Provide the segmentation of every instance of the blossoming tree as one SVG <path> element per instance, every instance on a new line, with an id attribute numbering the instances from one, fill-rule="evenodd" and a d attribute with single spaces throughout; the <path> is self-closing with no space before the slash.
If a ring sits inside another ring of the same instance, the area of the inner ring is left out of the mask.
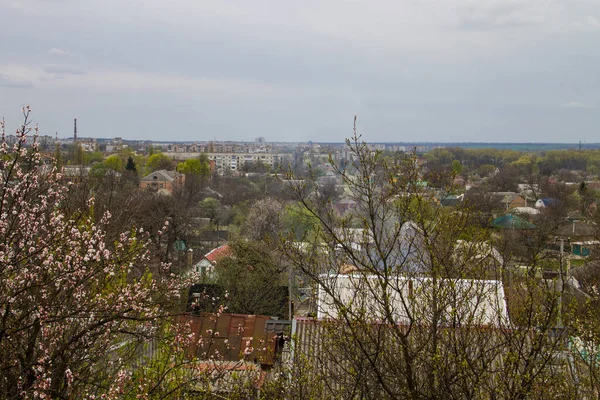
<path id="1" fill-rule="evenodd" d="M 3 120 L 0 150 L 0 398 L 50 398 L 119 397 L 125 381 L 131 378 L 130 361 L 140 357 L 138 346 L 156 333 L 158 318 L 168 315 L 170 302 L 178 296 L 180 287 L 174 277 L 166 273 L 165 266 L 152 261 L 146 248 L 148 239 L 144 234 L 133 229 L 120 235 L 115 242 L 106 239 L 105 232 L 111 221 L 109 213 L 97 224 L 92 219 L 93 199 L 88 201 L 88 208 L 66 213 L 62 206 L 68 202 L 69 188 L 56 168 L 44 164 L 36 143 L 37 127 L 30 127 L 30 109 L 28 105 L 23 109 L 24 123 L 17 129 L 15 145 L 7 144 Z M 24 146 L 30 136 L 33 144 Z"/>

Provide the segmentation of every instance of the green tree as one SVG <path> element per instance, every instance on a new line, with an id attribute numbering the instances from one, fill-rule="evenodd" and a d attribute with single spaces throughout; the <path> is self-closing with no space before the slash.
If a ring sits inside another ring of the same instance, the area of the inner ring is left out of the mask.
<path id="1" fill-rule="evenodd" d="M 91 167 L 89 174 L 90 177 L 97 178 L 101 178 L 105 176 L 109 170 L 109 168 L 103 163 L 97 163 Z"/>
<path id="2" fill-rule="evenodd" d="M 201 178 L 205 178 L 209 176 L 210 171 L 208 162 L 203 162 L 199 159 L 189 159 L 184 162 L 177 164 L 177 171 L 186 175 L 186 179 L 192 179 L 195 177 Z"/>
<path id="3" fill-rule="evenodd" d="M 205 186 L 207 184 L 210 173 L 210 169 L 208 161 L 197 158 L 193 159 L 189 159 L 184 162 L 177 165 L 177 171 L 185 175 L 185 181 L 183 194 L 186 200 L 189 205 L 196 204 L 201 195 L 201 191 Z"/>
<path id="4" fill-rule="evenodd" d="M 228 294 L 226 304 L 229 312 L 247 314 L 285 316 L 287 307 L 286 299 L 287 293 L 285 267 L 278 264 L 267 249 L 264 243 L 248 241 L 240 241 L 230 243 L 233 255 L 220 260 L 216 272 L 216 281 Z"/>
<path id="5" fill-rule="evenodd" d="M 103 162 L 106 167 L 106 168 L 111 169 L 117 172 L 122 172 L 123 168 L 123 162 L 121 158 L 117 155 L 112 155 L 108 157 Z"/>
<path id="6" fill-rule="evenodd" d="M 84 164 L 87 165 L 96 163 L 101 162 L 103 161 L 103 157 L 102 153 L 98 151 L 94 151 L 93 153 L 85 153 L 84 156 Z"/>
<path id="7" fill-rule="evenodd" d="M 216 225 L 218 231 L 219 222 L 220 222 L 219 216 L 222 210 L 221 202 L 217 199 L 209 197 L 201 201 L 199 204 L 200 215 L 205 218 L 209 218 L 211 223 L 212 224 Z"/>
<path id="8" fill-rule="evenodd" d="M 79 143 L 75 143 L 74 146 L 73 159 L 73 163 L 79 165 L 83 165 L 84 163 L 84 151 L 82 145 Z"/>
<path id="9" fill-rule="evenodd" d="M 166 155 L 162 153 L 155 153 L 148 157 L 146 164 L 146 172 L 149 173 L 159 170 L 165 169 L 166 170 L 171 170 L 173 166 L 172 159 Z"/>
<path id="10" fill-rule="evenodd" d="M 463 167 L 460 161 L 458 160 L 453 160 L 452 163 L 452 169 L 455 174 L 459 175 L 462 173 Z"/>
<path id="11" fill-rule="evenodd" d="M 318 231 L 320 227 L 319 220 L 303 206 L 299 203 L 294 202 L 287 205 L 282 215 L 282 222 L 283 232 L 290 234 L 298 240 L 312 242 L 318 237 Z"/>
<path id="12" fill-rule="evenodd" d="M 133 172 L 137 172 L 137 169 L 136 164 L 132 156 L 129 156 L 127 160 L 127 163 L 125 167 L 125 170 Z"/>
<path id="13" fill-rule="evenodd" d="M 488 177 L 492 175 L 495 172 L 496 168 L 495 166 L 488 164 L 483 164 L 477 169 L 477 173 L 478 173 L 480 177 Z"/>

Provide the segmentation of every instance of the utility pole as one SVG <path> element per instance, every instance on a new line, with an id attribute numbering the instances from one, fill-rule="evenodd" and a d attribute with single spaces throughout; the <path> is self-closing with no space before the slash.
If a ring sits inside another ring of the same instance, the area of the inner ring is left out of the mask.
<path id="1" fill-rule="evenodd" d="M 293 264 L 289 263 L 288 270 L 288 316 L 289 320 L 293 320 L 293 317 L 292 312 L 293 314 L 292 305 L 292 285 L 293 281 L 292 276 L 292 265 Z"/>
<path id="2" fill-rule="evenodd" d="M 559 275 L 559 294 L 557 307 L 558 311 L 557 326 L 560 335 L 564 335 L 564 328 L 562 314 L 563 299 L 564 285 L 565 285 L 564 276 L 566 275 L 568 283 L 569 273 L 569 263 L 567 263 L 567 267 L 565 273 L 563 273 L 564 243 L 565 239 L 560 237 Z M 566 338 L 562 338 L 567 340 L 567 350 L 566 357 L 570 372 L 574 381 L 577 383 L 575 386 L 576 393 L 580 392 L 578 386 L 579 380 L 575 366 L 573 354 L 571 349 L 572 345 L 571 341 Z M 566 238 L 569 243 L 571 238 Z"/>
<path id="3" fill-rule="evenodd" d="M 557 303 L 558 315 L 557 323 L 557 327 L 563 328 L 562 310 L 563 306 L 563 295 L 565 284 L 565 276 L 568 283 L 570 264 L 568 259 L 565 267 L 567 268 L 563 269 L 564 258 L 564 249 L 565 239 L 561 238 L 559 239 L 555 238 L 555 241 L 560 239 L 560 245 L 559 268 L 559 295 Z M 566 239 L 568 244 L 570 242 L 570 237 Z"/>
<path id="4" fill-rule="evenodd" d="M 557 307 L 558 313 L 557 323 L 557 327 L 563 329 L 562 309 L 564 285 L 563 268 L 564 241 L 564 238 L 560 238 L 560 245 L 559 268 L 559 294 Z"/>

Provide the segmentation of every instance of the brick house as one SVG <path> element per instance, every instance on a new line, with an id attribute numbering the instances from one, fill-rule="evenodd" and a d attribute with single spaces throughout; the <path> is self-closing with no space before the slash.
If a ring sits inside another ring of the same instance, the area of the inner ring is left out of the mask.
<path id="1" fill-rule="evenodd" d="M 185 180 L 185 175 L 175 171 L 159 170 L 160 171 L 155 171 L 141 179 L 140 184 L 140 189 L 147 189 L 147 188 L 158 191 L 163 191 L 170 194 L 176 189 L 182 187 Z"/>
<path id="2" fill-rule="evenodd" d="M 526 207 L 527 205 L 527 201 L 522 195 L 518 194 L 511 194 L 513 195 L 508 195 L 504 197 L 501 201 L 502 204 L 505 209 L 508 210 L 518 207 Z"/>

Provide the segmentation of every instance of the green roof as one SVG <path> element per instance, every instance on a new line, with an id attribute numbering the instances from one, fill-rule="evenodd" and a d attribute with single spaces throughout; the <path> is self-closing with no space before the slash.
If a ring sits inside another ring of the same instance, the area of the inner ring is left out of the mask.
<path id="1" fill-rule="evenodd" d="M 185 251 L 188 249 L 184 240 L 176 240 L 174 243 L 175 250 L 178 251 Z"/>
<path id="2" fill-rule="evenodd" d="M 534 229 L 537 227 L 529 222 L 517 216 L 511 214 L 507 214 L 494 219 L 491 223 L 491 227 L 499 229 L 525 230 Z"/>

